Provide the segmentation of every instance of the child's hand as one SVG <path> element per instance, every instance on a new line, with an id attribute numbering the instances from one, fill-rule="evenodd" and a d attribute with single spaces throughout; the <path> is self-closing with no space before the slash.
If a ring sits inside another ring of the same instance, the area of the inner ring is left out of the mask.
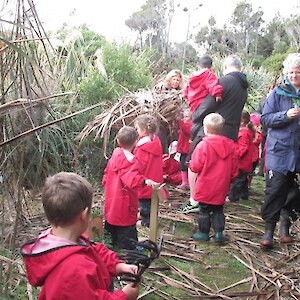
<path id="1" fill-rule="evenodd" d="M 116 265 L 116 274 L 118 275 L 122 273 L 126 273 L 137 274 L 138 268 L 136 265 L 128 264 L 124 263 L 120 263 Z"/>
<path id="2" fill-rule="evenodd" d="M 221 102 L 222 100 L 222 98 L 220 97 L 216 97 L 216 102 Z"/>
<path id="3" fill-rule="evenodd" d="M 131 284 L 127 284 L 122 290 L 126 295 L 128 300 L 133 300 L 137 299 L 139 292 L 139 285 L 140 285 L 139 283 L 135 284 L 129 283 Z"/>
<path id="4" fill-rule="evenodd" d="M 145 182 L 146 185 L 149 186 L 150 186 L 154 189 L 159 187 L 160 185 L 161 184 L 150 179 L 146 179 Z"/>

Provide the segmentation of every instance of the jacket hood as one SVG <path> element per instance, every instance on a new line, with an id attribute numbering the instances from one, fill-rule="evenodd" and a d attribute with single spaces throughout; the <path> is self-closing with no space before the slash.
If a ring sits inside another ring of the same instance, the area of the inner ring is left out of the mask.
<path id="1" fill-rule="evenodd" d="M 189 84 L 193 89 L 198 88 L 199 84 L 199 82 L 201 82 L 206 79 L 209 75 L 210 71 L 209 69 L 203 69 L 203 70 L 193 73 L 189 80 Z"/>
<path id="2" fill-rule="evenodd" d="M 127 151 L 127 154 L 126 151 L 119 147 L 117 147 L 113 152 L 112 158 L 113 157 L 114 157 L 113 161 L 111 158 L 110 162 L 110 166 L 112 171 L 118 171 L 128 167 L 129 166 L 133 164 L 134 158 L 133 154 Z"/>
<path id="3" fill-rule="evenodd" d="M 140 139 L 137 144 L 138 148 L 144 151 L 152 154 L 156 156 L 162 156 L 163 150 L 159 139 L 158 136 L 154 135 L 153 139 L 151 140 L 150 136 L 145 136 Z"/>
<path id="4" fill-rule="evenodd" d="M 29 242 L 22 246 L 21 251 L 26 266 L 28 279 L 31 285 L 36 286 L 40 286 L 44 285 L 45 280 L 50 273 L 62 262 L 66 260 L 69 257 L 77 253 L 84 251 L 89 246 L 84 246 L 68 244 L 65 245 L 47 249 L 41 252 L 35 253 L 35 249 L 40 240 L 44 237 L 40 237 L 33 241 Z M 60 251 L 60 255 L 57 255 L 55 251 L 59 249 L 63 249 L 63 251 Z"/>
<path id="5" fill-rule="evenodd" d="M 233 141 L 223 136 L 219 135 L 209 135 L 203 138 L 203 140 L 205 140 L 209 148 L 210 146 L 220 158 L 223 159 L 227 158 L 232 153 L 232 149 L 233 149 L 231 145 L 235 144 L 234 143 Z"/>
<path id="6" fill-rule="evenodd" d="M 246 89 L 249 87 L 249 83 L 248 83 L 246 74 L 245 74 L 241 72 L 231 72 L 227 74 L 233 76 L 239 80 L 242 87 Z"/>

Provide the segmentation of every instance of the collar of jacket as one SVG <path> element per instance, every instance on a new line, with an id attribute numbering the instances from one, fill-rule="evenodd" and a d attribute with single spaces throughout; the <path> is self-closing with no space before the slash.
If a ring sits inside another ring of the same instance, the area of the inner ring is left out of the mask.
<path id="1" fill-rule="evenodd" d="M 296 98 L 300 100 L 300 94 L 299 92 L 297 93 L 294 87 L 291 83 L 287 77 L 285 77 L 282 82 L 275 90 L 278 95 L 282 95 L 293 98 Z"/>

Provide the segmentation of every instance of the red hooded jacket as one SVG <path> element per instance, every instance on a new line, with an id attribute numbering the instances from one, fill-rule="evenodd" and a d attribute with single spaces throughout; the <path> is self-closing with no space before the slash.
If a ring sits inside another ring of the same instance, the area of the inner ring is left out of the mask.
<path id="1" fill-rule="evenodd" d="M 162 158 L 163 152 L 161 143 L 158 137 L 154 136 L 152 140 L 151 140 L 150 136 L 144 136 L 139 140 L 135 149 L 134 154 L 137 159 L 141 165 L 141 173 L 147 178 L 159 183 L 163 183 L 163 177 Z M 152 195 L 152 188 L 148 186 L 145 186 L 139 189 L 138 198 L 141 199 L 150 199 Z"/>
<path id="2" fill-rule="evenodd" d="M 184 123 L 183 120 L 179 120 L 178 123 L 179 126 L 178 135 L 177 152 L 183 154 L 188 154 L 190 146 L 190 142 L 189 142 L 191 135 L 191 133 L 192 121 Z"/>
<path id="3" fill-rule="evenodd" d="M 112 155 L 108 162 L 107 166 L 104 172 L 102 183 L 105 187 L 104 199 L 104 207 L 105 219 L 109 224 L 119 226 L 130 226 L 136 224 L 138 217 L 138 189 L 142 187 L 145 177 L 140 173 L 141 167 L 137 159 L 129 152 L 118 147 L 114 150 Z"/>
<path id="4" fill-rule="evenodd" d="M 209 94 L 215 97 L 221 97 L 223 91 L 223 87 L 218 84 L 218 79 L 211 69 L 204 69 L 194 73 L 189 79 L 186 87 L 184 91 L 184 96 L 188 101 L 192 114 L 197 108 L 204 100 L 207 95 Z"/>
<path id="5" fill-rule="evenodd" d="M 181 183 L 182 178 L 181 176 L 180 167 L 180 163 L 174 158 L 175 154 L 175 153 L 171 155 L 167 154 L 164 154 L 163 157 L 163 175 L 166 176 L 167 176 L 165 180 L 167 183 L 172 184 L 177 184 Z"/>
<path id="6" fill-rule="evenodd" d="M 241 170 L 247 173 L 251 173 L 252 172 L 253 162 L 253 132 L 249 129 L 247 127 L 243 127 L 239 129 L 237 145 L 238 161 L 238 166 L 239 170 Z"/>
<path id="7" fill-rule="evenodd" d="M 218 135 L 210 135 L 203 138 L 203 139 L 196 147 L 192 155 L 189 165 L 191 171 L 198 174 L 195 185 L 194 200 L 207 204 L 216 205 L 224 205 L 226 197 L 232 181 L 238 174 L 236 150 L 236 144 L 230 139 L 224 136 Z"/>
<path id="8" fill-rule="evenodd" d="M 29 242 L 21 248 L 21 253 L 25 262 L 28 280 L 31 285 L 35 286 L 42 286 L 38 300 L 73 300 L 77 299 L 84 300 L 116 300 L 127 299 L 126 295 L 121 289 L 114 292 L 110 292 L 111 278 L 116 276 L 115 271 L 117 264 L 124 261 L 119 260 L 114 252 L 108 249 L 102 243 L 92 243 L 85 235 L 81 236 L 82 245 L 78 245 L 66 240 L 64 244 L 57 245 L 53 245 L 54 237 L 48 229 L 38 237 L 35 241 Z"/>
<path id="9" fill-rule="evenodd" d="M 263 133 L 257 130 L 256 133 L 254 141 L 253 139 L 252 161 L 255 162 L 259 161 L 260 155 L 260 145 L 262 141 L 263 137 Z"/>

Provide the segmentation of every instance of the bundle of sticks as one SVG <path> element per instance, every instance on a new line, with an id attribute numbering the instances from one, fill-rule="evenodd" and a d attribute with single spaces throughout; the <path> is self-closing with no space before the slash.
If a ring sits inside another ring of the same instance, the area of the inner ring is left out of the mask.
<path id="1" fill-rule="evenodd" d="M 78 136 L 78 139 L 81 141 L 90 134 L 95 134 L 95 140 L 99 138 L 103 138 L 103 149 L 105 153 L 113 132 L 117 132 L 123 125 L 132 125 L 136 117 L 141 114 L 149 113 L 157 117 L 158 121 L 162 123 L 166 126 L 171 122 L 175 120 L 180 110 L 185 104 L 180 91 L 166 91 L 158 92 L 154 89 L 150 90 L 143 90 L 135 93 L 131 93 L 121 98 L 117 102 L 97 116 L 85 126 Z"/>

